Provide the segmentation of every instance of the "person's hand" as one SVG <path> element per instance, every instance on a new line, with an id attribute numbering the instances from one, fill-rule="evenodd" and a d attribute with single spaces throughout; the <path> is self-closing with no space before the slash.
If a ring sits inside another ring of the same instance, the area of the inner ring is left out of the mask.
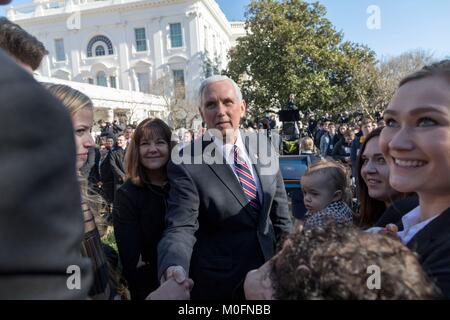
<path id="1" fill-rule="evenodd" d="M 380 234 L 385 235 L 398 240 L 399 239 L 398 234 L 399 231 L 397 226 L 394 224 L 389 224 L 384 228 L 376 227 L 369 229 L 365 231 L 366 233 L 375 234 Z"/>
<path id="2" fill-rule="evenodd" d="M 161 284 L 169 280 L 170 279 L 174 279 L 178 284 L 182 284 L 186 279 L 187 281 L 187 276 L 186 272 L 183 267 L 179 266 L 170 266 L 166 271 L 161 279 Z"/>
<path id="3" fill-rule="evenodd" d="M 163 283 L 159 288 L 151 293 L 145 300 L 190 300 L 190 291 L 192 290 L 194 283 L 192 279 L 187 279 L 180 284 L 173 277 Z"/>
<path id="4" fill-rule="evenodd" d="M 247 275 L 245 280 L 244 285 L 245 296 L 247 300 L 274 300 L 274 291 L 270 277 L 271 265 L 271 260 L 270 260 L 257 270 L 250 271 Z"/>
<path id="5" fill-rule="evenodd" d="M 382 234 L 398 240 L 399 238 L 397 233 L 399 232 L 398 227 L 394 224 L 389 224 L 382 230 L 381 230 L 380 234 Z"/>

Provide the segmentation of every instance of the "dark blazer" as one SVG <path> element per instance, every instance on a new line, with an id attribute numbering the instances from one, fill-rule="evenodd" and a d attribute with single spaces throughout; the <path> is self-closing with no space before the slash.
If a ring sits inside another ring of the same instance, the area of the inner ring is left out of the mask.
<path id="1" fill-rule="evenodd" d="M 264 198 L 261 211 L 256 214 L 249 206 L 241 186 L 229 165 L 201 163 L 202 150 L 213 150 L 215 145 L 212 141 L 196 141 L 183 151 L 186 160 L 196 161 L 200 164 L 174 164 L 174 159 L 169 163 L 168 172 L 171 190 L 168 200 L 168 211 L 166 217 L 166 229 L 158 248 L 159 264 L 159 277 L 170 266 L 179 265 L 187 269 L 195 284 L 191 295 L 191 299 L 230 299 L 240 290 L 240 286 L 248 271 L 259 267 L 275 254 L 277 242 L 285 235 L 291 232 L 292 222 L 288 209 L 287 198 L 283 180 L 279 170 L 277 154 L 270 143 L 266 144 L 272 153 L 267 157 L 253 145 L 249 146 L 247 136 L 242 133 L 243 140 L 247 147 L 249 157 L 256 163 L 255 167 L 261 183 Z M 271 173 L 266 172 L 263 163 L 269 162 L 276 167 Z M 266 142 L 268 138 L 264 135 L 254 135 L 259 141 Z M 208 153 L 223 160 L 222 154 L 213 151 Z"/>
<path id="2" fill-rule="evenodd" d="M 392 223 L 397 224 L 402 230 L 403 228 L 402 221 L 402 217 L 411 211 L 419 206 L 419 200 L 417 194 L 394 202 L 389 208 L 388 207 L 374 226 L 375 227 L 379 227 L 383 228 Z"/>
<path id="3" fill-rule="evenodd" d="M 82 258 L 80 254 L 80 248 L 83 235 L 83 224 L 79 186 L 75 171 L 75 162 L 76 156 L 73 129 L 70 116 L 64 107 L 27 73 L 0 50 L 0 126 L 3 130 L 0 146 L 0 299 L 85 299 L 92 280 L 89 260 Z M 67 286 L 68 277 L 67 268 L 72 265 L 81 267 L 81 290 L 69 290 Z"/>
<path id="4" fill-rule="evenodd" d="M 332 155 L 333 159 L 337 160 L 338 161 L 346 162 L 345 158 L 350 157 L 350 152 L 347 153 L 345 148 L 346 148 L 350 149 L 351 145 L 350 144 L 346 144 L 344 139 L 342 139 L 335 145 L 331 155 Z"/>
<path id="5" fill-rule="evenodd" d="M 158 243 L 162 237 L 165 226 L 166 200 L 165 197 L 169 188 L 161 188 L 157 186 L 149 186 L 141 187 L 134 185 L 129 179 L 118 191 L 115 199 L 113 215 L 114 228 L 121 261 L 123 268 L 123 274 L 128 283 L 132 300 L 143 300 L 153 291 L 159 287 L 159 281 L 157 271 L 157 249 Z M 144 265 L 137 267 L 140 257 Z"/>
<path id="6" fill-rule="evenodd" d="M 108 203 L 112 203 L 114 200 L 114 178 L 113 173 L 111 167 L 111 156 L 112 150 L 110 150 L 103 161 L 100 164 L 100 180 L 102 183 L 102 191 L 101 193 L 104 198 Z"/>
<path id="7" fill-rule="evenodd" d="M 419 257 L 419 261 L 427 275 L 433 280 L 442 293 L 442 296 L 446 299 L 450 299 L 450 213 L 450 208 L 436 218 L 424 228 L 416 234 L 414 238 L 407 244 L 408 248 L 417 253 Z M 401 221 L 394 220 L 387 223 L 393 223 L 398 225 L 400 230 L 404 230 Z"/>
<path id="8" fill-rule="evenodd" d="M 109 160 L 114 179 L 114 188 L 116 192 L 124 182 L 125 180 L 124 157 L 125 159 L 126 150 L 123 149 L 119 147 L 114 149 L 111 153 L 110 158 Z"/>

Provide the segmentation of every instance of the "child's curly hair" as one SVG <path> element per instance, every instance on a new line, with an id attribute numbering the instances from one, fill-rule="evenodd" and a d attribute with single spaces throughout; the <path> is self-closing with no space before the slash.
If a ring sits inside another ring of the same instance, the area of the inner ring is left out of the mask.
<path id="1" fill-rule="evenodd" d="M 432 299 L 438 297 L 439 291 L 425 275 L 414 253 L 395 239 L 382 235 L 367 234 L 354 228 L 338 229 L 331 224 L 323 228 L 304 229 L 291 236 L 290 242 L 272 263 L 271 277 L 275 292 L 275 298 L 281 300 L 399 300 Z M 369 266 L 378 266 L 381 271 L 381 290 L 370 290 L 367 284 L 371 275 L 368 271 Z"/>

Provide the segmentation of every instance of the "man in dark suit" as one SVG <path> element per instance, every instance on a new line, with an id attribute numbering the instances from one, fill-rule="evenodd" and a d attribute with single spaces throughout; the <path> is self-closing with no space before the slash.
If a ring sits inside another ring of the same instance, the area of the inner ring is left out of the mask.
<path id="1" fill-rule="evenodd" d="M 119 134 L 117 138 L 117 146 L 111 153 L 109 161 L 114 180 L 114 195 L 125 181 L 125 174 L 124 163 L 127 145 L 127 141 L 124 134 Z"/>
<path id="2" fill-rule="evenodd" d="M 168 175 L 171 188 L 166 219 L 167 227 L 158 248 L 159 264 L 159 274 L 163 281 L 173 277 L 181 282 L 187 270 L 194 281 L 192 299 L 222 299 L 243 298 L 243 281 L 247 272 L 262 265 L 275 254 L 277 243 L 292 230 L 292 221 L 288 211 L 287 196 L 279 169 L 277 153 L 264 134 L 249 136 L 239 131 L 239 124 L 246 111 L 246 104 L 238 87 L 231 79 L 221 76 L 215 76 L 205 80 L 200 87 L 200 112 L 209 129 L 202 139 L 196 141 L 182 151 L 182 157 L 173 157 L 168 166 Z"/>
<path id="3" fill-rule="evenodd" d="M 85 299 L 92 279 L 89 261 L 80 256 L 80 246 L 83 235 L 83 225 L 79 187 L 75 171 L 75 152 L 74 135 L 70 116 L 65 108 L 39 85 L 26 71 L 0 50 L 0 125 L 4 130 L 4 135 L 0 143 L 0 189 L 2 194 L 0 198 L 0 299 Z M 81 271 L 80 288 L 76 284 L 77 270 Z M 73 283 L 69 277 L 74 273 Z"/>

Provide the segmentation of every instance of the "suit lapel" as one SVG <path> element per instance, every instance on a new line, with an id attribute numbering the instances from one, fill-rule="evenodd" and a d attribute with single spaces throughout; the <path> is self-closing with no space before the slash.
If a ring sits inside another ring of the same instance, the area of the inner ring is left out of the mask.
<path id="1" fill-rule="evenodd" d="M 236 198 L 249 214 L 254 221 L 256 218 L 253 213 L 249 207 L 248 201 L 242 188 L 231 167 L 227 164 L 224 156 L 222 153 L 222 151 L 215 147 L 216 152 L 220 152 L 217 156 L 221 158 L 223 164 L 208 164 L 209 168 L 213 171 L 218 178 Z M 203 151 L 209 145 L 214 142 L 210 141 L 206 141 L 203 146 Z M 213 154 L 211 155 L 214 157 L 217 155 Z"/>

